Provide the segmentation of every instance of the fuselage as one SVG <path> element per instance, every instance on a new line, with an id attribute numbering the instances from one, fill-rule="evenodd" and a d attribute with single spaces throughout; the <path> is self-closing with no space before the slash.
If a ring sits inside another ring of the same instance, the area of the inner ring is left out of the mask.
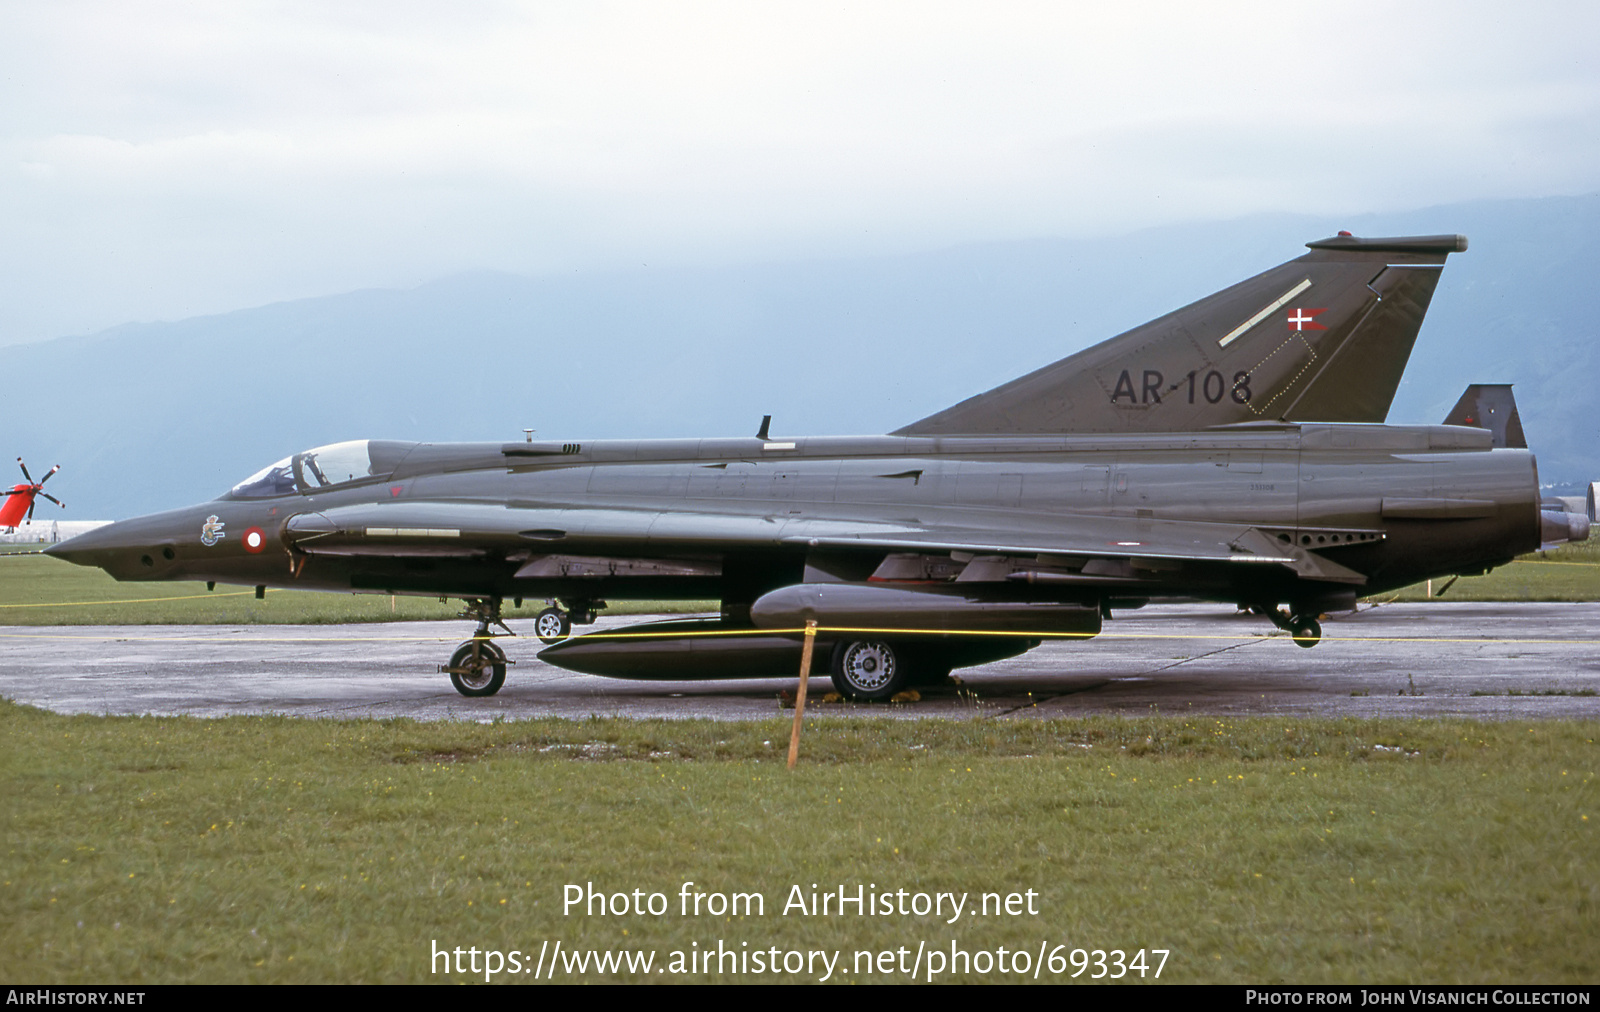
<path id="1" fill-rule="evenodd" d="M 708 598 L 735 604 L 805 578 L 808 550 L 792 534 L 836 522 L 1039 533 L 1070 528 L 1087 517 L 1119 518 L 1134 532 L 1140 523 L 1178 520 L 1247 525 L 1363 575 L 1365 594 L 1450 574 L 1482 572 L 1540 545 L 1540 502 L 1534 457 L 1526 450 L 1492 449 L 1488 431 L 1464 427 L 1261 423 L 1174 434 L 981 437 L 837 437 L 521 443 L 383 444 L 381 472 L 323 486 L 303 481 L 117 523 L 59 544 L 50 553 L 105 569 L 121 580 L 201 580 L 276 587 L 477 597 L 624 598 Z M 1273 602 L 1307 594 L 1302 578 L 1281 567 L 1240 573 L 1176 563 L 1142 570 L 1124 584 L 1103 581 L 1094 594 Z M 503 536 L 477 538 L 468 548 L 448 518 L 462 509 L 504 511 Z M 583 517 L 607 512 L 649 516 L 634 538 L 586 528 Z M 386 551 L 384 533 L 438 531 L 404 552 Z M 362 534 L 343 548 L 319 548 L 319 537 Z M 1083 596 L 1082 585 L 1058 590 L 1041 584 L 1034 596 Z M 885 553 L 868 551 L 857 570 L 868 575 Z M 346 513 L 362 518 L 359 532 L 337 518 Z M 738 536 L 718 537 L 719 519 Z M 381 526 L 390 514 L 409 526 Z M 520 528 L 518 511 L 538 520 Z"/>

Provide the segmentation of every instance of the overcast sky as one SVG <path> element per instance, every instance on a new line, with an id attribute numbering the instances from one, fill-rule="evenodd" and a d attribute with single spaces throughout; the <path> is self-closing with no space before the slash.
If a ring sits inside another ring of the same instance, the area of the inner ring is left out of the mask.
<path id="1" fill-rule="evenodd" d="M 131 320 L 170 319 L 367 286 L 405 286 L 471 268 L 529 273 L 910 251 L 979 240 L 1120 233 L 1149 225 L 1271 211 L 1362 214 L 1480 198 L 1577 194 L 1600 190 L 1600 4 L 1586 3 L 816 3 L 155 3 L 0 0 L 0 344 L 85 332 Z"/>

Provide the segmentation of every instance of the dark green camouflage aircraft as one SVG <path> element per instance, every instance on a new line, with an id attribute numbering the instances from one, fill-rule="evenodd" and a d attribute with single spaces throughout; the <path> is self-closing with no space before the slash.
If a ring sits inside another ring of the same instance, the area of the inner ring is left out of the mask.
<path id="1" fill-rule="evenodd" d="M 443 667 L 463 695 L 492 695 L 502 686 L 508 660 L 494 640 L 505 598 L 555 601 L 534 619 L 545 662 L 622 678 L 693 679 L 794 674 L 807 621 L 841 694 L 868 701 L 1036 646 L 1045 634 L 1095 635 L 1110 612 L 1173 596 L 1236 603 L 1291 631 L 1300 647 L 1318 643 L 1320 614 L 1353 607 L 1358 596 L 1454 574 L 1479 574 L 1547 543 L 1586 539 L 1590 518 L 1544 501 L 1508 386 L 1471 386 L 1443 425 L 1382 425 L 1448 255 L 1467 248 L 1462 236 L 1359 238 L 1344 234 L 1308 244 L 1311 252 L 1082 352 L 880 437 L 775 438 L 767 424 L 751 438 L 438 444 L 364 440 L 321 446 L 270 465 L 210 503 L 116 523 L 54 546 L 49 554 L 103 568 L 120 580 L 200 580 L 271 587 L 462 597 L 478 630 Z M 720 617 L 647 624 L 628 635 L 568 637 L 570 623 L 589 624 L 608 599 L 719 599 Z"/>

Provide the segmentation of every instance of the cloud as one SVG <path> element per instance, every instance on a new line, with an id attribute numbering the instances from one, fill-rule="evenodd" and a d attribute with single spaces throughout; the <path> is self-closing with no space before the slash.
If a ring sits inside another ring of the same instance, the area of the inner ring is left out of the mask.
<path id="1" fill-rule="evenodd" d="M 1135 5 L 874 3 L 834 9 L 815 4 L 67 4 L 11 7 L 0 42 L 8 120 L 0 139 L 0 343 L 147 317 L 171 317 L 365 285 L 402 284 L 470 267 L 541 271 L 902 250 L 1027 235 L 1084 235 L 1261 211 L 1366 212 L 1477 198 L 1585 192 L 1600 186 L 1600 81 L 1586 50 L 1600 23 L 1593 6 L 1326 4 Z"/>

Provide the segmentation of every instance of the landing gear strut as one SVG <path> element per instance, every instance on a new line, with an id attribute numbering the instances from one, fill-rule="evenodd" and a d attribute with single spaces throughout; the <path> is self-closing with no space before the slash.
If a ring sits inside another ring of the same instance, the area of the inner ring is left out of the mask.
<path id="1" fill-rule="evenodd" d="M 457 648 L 447 666 L 441 666 L 440 671 L 449 674 L 453 685 L 462 696 L 483 697 L 495 695 L 504 683 L 508 661 L 504 652 L 493 641 L 492 637 L 500 634 L 490 631 L 490 625 L 498 626 L 505 635 L 515 635 L 500 619 L 501 598 L 469 598 L 460 617 L 476 620 L 478 624 L 472 638 Z"/>

